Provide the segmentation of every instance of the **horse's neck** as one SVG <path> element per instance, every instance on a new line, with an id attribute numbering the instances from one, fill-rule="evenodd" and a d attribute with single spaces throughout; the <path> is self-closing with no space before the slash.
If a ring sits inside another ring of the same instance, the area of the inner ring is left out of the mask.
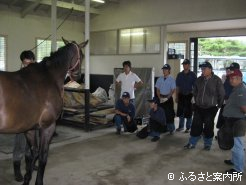
<path id="1" fill-rule="evenodd" d="M 59 65 L 62 65 L 61 68 L 60 68 L 55 65 L 51 65 L 49 68 L 49 72 L 50 74 L 53 78 L 55 82 L 59 88 L 59 89 L 63 88 L 65 77 L 67 73 L 69 64 L 67 63 L 69 62 L 63 62 L 65 63 Z"/>

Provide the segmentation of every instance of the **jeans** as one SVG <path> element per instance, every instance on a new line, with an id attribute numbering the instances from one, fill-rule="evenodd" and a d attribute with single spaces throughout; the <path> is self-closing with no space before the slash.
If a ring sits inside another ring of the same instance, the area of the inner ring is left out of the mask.
<path id="1" fill-rule="evenodd" d="M 189 141 L 189 143 L 193 145 L 193 146 L 197 146 L 196 145 L 198 141 L 201 137 L 202 136 L 196 136 L 198 137 L 192 136 L 190 136 Z M 211 148 L 213 138 L 207 138 L 203 136 L 204 144 L 204 146 L 210 146 Z"/>
<path id="2" fill-rule="evenodd" d="M 121 126 L 123 122 L 123 120 L 121 116 L 119 115 L 115 115 L 114 119 L 115 125 L 117 130 L 121 130 Z M 123 123 L 124 130 L 126 130 L 125 126 Z"/>
<path id="3" fill-rule="evenodd" d="M 196 146 L 196 145 L 198 141 L 201 137 L 200 136 L 194 137 L 196 136 L 190 136 L 189 140 L 189 144 L 194 145 L 192 146 Z"/>
<path id="4" fill-rule="evenodd" d="M 210 146 L 211 147 L 212 146 L 212 142 L 213 138 L 208 138 L 203 136 L 204 144 L 204 146 Z"/>
<path id="5" fill-rule="evenodd" d="M 234 165 L 234 169 L 239 172 L 244 172 L 244 144 L 243 137 L 234 137 L 234 145 L 231 151 L 232 151 L 232 161 Z"/>
<path id="6" fill-rule="evenodd" d="M 29 148 L 26 142 L 25 134 L 23 133 L 19 133 L 15 135 L 14 143 L 13 156 L 13 161 L 21 161 L 25 155 L 25 153 L 29 154 L 30 152 Z"/>
<path id="7" fill-rule="evenodd" d="M 180 116 L 179 119 L 179 127 L 177 128 L 184 128 L 184 126 L 185 118 L 182 116 Z M 192 118 L 186 118 L 186 129 L 190 129 L 191 128 Z"/>
<path id="8" fill-rule="evenodd" d="M 175 127 L 174 123 L 167 123 L 167 129 L 169 132 L 173 132 L 175 129 Z"/>

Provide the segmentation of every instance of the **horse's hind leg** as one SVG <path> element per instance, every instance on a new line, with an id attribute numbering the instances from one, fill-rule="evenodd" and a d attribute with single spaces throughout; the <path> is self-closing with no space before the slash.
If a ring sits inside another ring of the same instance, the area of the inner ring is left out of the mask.
<path id="1" fill-rule="evenodd" d="M 52 138 L 53 134 L 55 130 L 55 123 L 54 123 L 49 126 L 50 127 L 42 128 L 40 129 L 40 133 L 39 150 L 39 164 L 36 181 L 35 185 L 43 185 L 43 181 L 44 173 L 47 161 L 48 155 L 49 145 Z"/>
<path id="2" fill-rule="evenodd" d="M 23 185 L 28 185 L 32 177 L 33 168 L 36 160 L 37 160 L 38 154 L 37 138 L 36 134 L 36 130 L 30 130 L 25 133 L 27 144 L 28 150 L 27 148 L 25 153 L 26 169 L 26 173 L 24 177 L 24 181 Z"/>

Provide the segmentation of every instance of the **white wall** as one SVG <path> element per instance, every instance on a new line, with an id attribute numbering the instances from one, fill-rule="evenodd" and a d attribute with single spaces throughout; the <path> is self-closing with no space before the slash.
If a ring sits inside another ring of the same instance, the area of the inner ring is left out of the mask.
<path id="1" fill-rule="evenodd" d="M 102 15 L 95 17 L 92 21 L 92 30 L 105 30 L 119 28 L 153 25 L 173 24 L 182 23 L 194 22 L 209 21 L 222 20 L 244 18 L 246 17 L 246 13 L 245 9 L 246 5 L 246 0 L 121 0 L 120 4 L 113 4 L 107 7 L 102 11 Z"/>
<path id="2" fill-rule="evenodd" d="M 22 51 L 32 49 L 35 45 L 35 38 L 45 38 L 50 35 L 51 31 L 51 21 L 49 17 L 43 17 L 28 15 L 24 18 L 20 18 L 20 14 L 2 10 L 0 12 L 0 34 L 7 36 L 7 71 L 14 71 L 20 69 L 20 61 L 19 56 Z M 57 39 L 61 39 L 62 36 L 69 40 L 74 40 L 79 43 L 84 40 L 83 32 L 84 28 L 83 24 L 76 21 L 66 21 L 62 27 L 57 31 Z M 57 25 L 59 25 L 62 20 L 57 20 Z"/>
<path id="3" fill-rule="evenodd" d="M 156 25 L 164 25 L 179 23 L 221 20 L 241 18 L 246 18 L 246 12 L 244 7 L 246 7 L 246 0 L 168 0 L 122 0 L 120 4 L 114 4 L 102 10 L 102 14 L 92 19 L 91 24 L 91 31 L 111 30 L 114 29 L 134 27 Z M 223 31 L 193 32 L 179 33 L 167 33 L 167 37 L 165 37 L 165 32 L 162 36 L 162 49 L 160 54 L 156 55 L 131 55 L 99 56 L 92 56 L 90 61 L 91 67 L 91 73 L 98 74 L 96 73 L 105 74 L 113 74 L 113 67 L 121 67 L 122 62 L 125 60 L 131 60 L 134 67 L 155 67 L 157 76 L 163 75 L 160 69 L 164 62 L 164 44 L 168 41 L 185 41 L 188 43 L 190 37 L 222 36 L 231 35 L 246 35 L 245 30 L 225 30 Z"/>
<path id="4" fill-rule="evenodd" d="M 177 23 L 182 23 L 215 20 L 221 20 L 241 18 L 246 18 L 246 13 L 245 9 L 246 5 L 246 0 L 160 0 L 122 0 L 120 4 L 112 4 L 102 10 L 102 14 L 95 17 L 91 20 L 91 31 L 109 30 L 132 27 L 156 25 L 165 25 Z M 20 14 L 14 13 L 8 11 L 0 10 L 0 34 L 7 35 L 7 42 L 8 46 L 7 57 L 7 71 L 13 71 L 20 68 L 19 54 L 24 50 L 33 48 L 37 37 L 46 38 L 50 33 L 51 27 L 50 18 L 27 15 L 24 19 L 20 18 Z M 134 67 L 155 67 L 156 71 L 156 76 L 162 75 L 160 69 L 164 61 L 164 43 L 168 41 L 188 41 L 190 37 L 201 36 L 221 36 L 239 34 L 246 35 L 244 30 L 228 30 L 224 31 L 195 32 L 179 33 L 167 33 L 167 40 L 164 33 L 162 36 L 161 54 L 141 55 L 126 55 L 90 56 L 90 72 L 93 74 L 113 74 L 113 68 L 117 67 L 121 67 L 124 60 L 131 60 Z M 75 40 L 79 42 L 83 41 L 84 24 L 77 21 L 68 21 L 58 30 L 57 34 L 58 40 L 62 36 L 70 40 Z M 58 20 L 58 26 L 62 20 Z"/>
<path id="5" fill-rule="evenodd" d="M 126 60 L 130 60 L 132 64 L 132 67 L 150 67 L 150 68 L 154 67 L 157 74 L 161 74 L 162 73 L 161 69 L 163 65 L 163 60 L 161 55 L 154 54 L 152 55 L 129 55 L 109 56 L 91 56 L 91 73 L 94 74 L 113 74 L 113 69 L 116 68 L 122 68 L 122 63 Z M 155 62 L 155 61 L 159 61 L 160 62 Z"/>

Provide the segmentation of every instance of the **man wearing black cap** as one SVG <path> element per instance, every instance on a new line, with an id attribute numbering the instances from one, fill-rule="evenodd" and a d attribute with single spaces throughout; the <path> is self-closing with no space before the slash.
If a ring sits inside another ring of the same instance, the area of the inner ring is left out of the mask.
<path id="1" fill-rule="evenodd" d="M 174 79 L 170 74 L 170 72 L 171 68 L 169 64 L 165 64 L 162 68 L 163 72 L 163 76 L 158 78 L 158 79 L 155 85 L 156 89 L 156 92 L 157 96 L 160 100 L 160 106 L 164 109 L 166 117 L 166 121 L 168 130 L 170 133 L 170 135 L 172 135 L 175 129 L 174 120 L 175 114 L 174 107 L 174 103 L 172 95 L 174 94 L 176 88 L 176 84 Z"/>
<path id="2" fill-rule="evenodd" d="M 223 86 L 221 79 L 217 76 L 213 74 L 212 66 L 207 60 L 199 66 L 202 70 L 202 75 L 196 80 L 193 92 L 195 103 L 195 108 L 193 120 L 191 128 L 190 136 L 188 144 L 183 147 L 187 149 L 195 148 L 196 145 L 202 134 L 204 143 L 204 150 L 208 151 L 211 149 L 214 132 L 214 119 L 218 110 L 223 104 L 225 92 Z"/>
<path id="3" fill-rule="evenodd" d="M 225 80 L 223 84 L 225 92 L 224 103 L 221 108 L 220 111 L 217 122 L 216 127 L 217 128 L 219 129 L 223 125 L 225 121 L 223 116 L 222 113 L 225 105 L 232 91 L 233 87 L 230 83 L 230 78 L 229 76 L 234 70 L 239 69 L 240 69 L 240 65 L 238 63 L 232 62 L 234 63 L 231 63 L 229 67 L 226 67 L 226 75 Z M 223 80 L 223 77 L 222 78 Z"/>
<path id="4" fill-rule="evenodd" d="M 177 115 L 179 118 L 179 126 L 176 130 L 176 131 L 180 131 L 184 130 L 184 123 L 186 117 L 186 133 L 189 133 L 190 127 L 191 129 L 192 115 L 192 105 L 191 100 L 193 96 L 193 93 L 192 93 L 195 82 L 197 78 L 195 73 L 191 71 L 190 70 L 190 60 L 186 59 L 185 59 L 182 64 L 183 64 L 183 68 L 184 70 L 182 72 L 178 73 L 176 80 L 176 98 L 175 100 L 177 104 Z"/>
<path id="5" fill-rule="evenodd" d="M 134 132 L 137 128 L 135 123 L 134 122 L 135 113 L 135 109 L 134 105 L 130 102 L 130 94 L 127 92 L 123 92 L 122 97 L 122 99 L 119 99 L 116 104 L 115 112 L 116 114 L 114 118 L 114 121 L 116 125 L 116 134 L 120 135 L 121 133 L 121 126 L 123 123 L 124 130 L 125 132 L 129 131 L 130 132 Z"/>
<path id="6" fill-rule="evenodd" d="M 232 156 L 231 160 L 225 160 L 224 162 L 229 165 L 233 165 L 232 169 L 226 171 L 226 173 L 233 174 L 237 173 L 241 173 L 241 175 L 244 171 L 245 153 L 244 148 L 244 139 L 246 128 L 246 116 L 245 118 L 246 112 L 246 88 L 242 81 L 243 76 L 240 70 L 238 69 L 234 69 L 229 76 L 230 78 L 230 82 L 233 87 L 233 90 L 229 97 L 229 98 L 225 106 L 223 111 L 223 115 L 225 118 L 225 126 L 229 126 L 231 133 L 233 137 L 234 144 L 232 150 Z M 230 136 L 225 136 L 228 137 Z"/>
<path id="7" fill-rule="evenodd" d="M 160 132 L 164 130 L 166 125 L 166 119 L 164 110 L 160 107 L 158 106 L 159 102 L 159 98 L 157 97 L 153 97 L 153 99 L 149 100 L 148 100 L 150 104 L 150 120 L 149 125 L 150 131 L 149 136 L 154 137 L 150 140 L 153 142 L 155 142 L 159 140 L 160 138 Z"/>

